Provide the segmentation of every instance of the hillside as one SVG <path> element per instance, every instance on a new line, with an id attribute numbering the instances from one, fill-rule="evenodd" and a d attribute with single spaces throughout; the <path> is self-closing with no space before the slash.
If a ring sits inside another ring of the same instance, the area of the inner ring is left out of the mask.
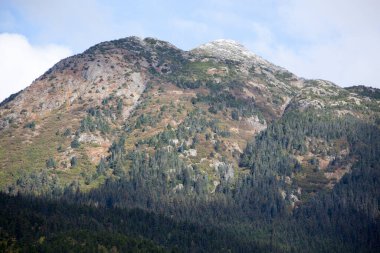
<path id="1" fill-rule="evenodd" d="M 216 40 L 189 51 L 184 51 L 167 42 L 151 38 L 128 37 L 124 39 L 100 43 L 79 54 L 60 61 L 25 89 L 0 103 L 0 185 L 4 192 L 12 196 L 18 194 L 29 196 L 24 201 L 34 198 L 40 199 L 42 205 L 53 205 L 57 199 L 68 205 L 67 210 L 75 212 L 78 204 L 102 215 L 104 207 L 117 217 L 121 217 L 118 210 L 140 210 L 158 218 L 146 218 L 144 226 L 150 226 L 153 219 L 159 224 L 171 223 L 160 238 L 154 230 L 144 231 L 131 227 L 124 230 L 113 221 L 111 231 L 121 240 L 134 241 L 156 250 L 171 249 L 205 251 L 229 250 L 233 251 L 316 252 L 331 251 L 374 252 L 379 245 L 380 102 L 377 89 L 362 87 L 342 88 L 328 81 L 304 79 L 259 57 L 236 42 L 229 40 Z M 31 207 L 26 211 L 50 224 L 52 219 L 39 212 L 41 207 Z M 87 214 L 100 227 L 90 240 L 97 237 L 107 225 L 96 215 Z M 14 227 L 2 222 L 0 232 L 13 239 Z M 17 248 L 39 239 L 26 239 L 22 236 L 15 238 Z M 46 229 L 46 236 L 54 241 L 57 231 Z M 85 232 L 94 225 L 75 221 Z M 66 235 L 59 234 L 60 239 L 70 237 L 72 227 L 67 227 Z M 235 233 L 229 244 L 219 242 Z M 62 221 L 73 218 L 69 215 L 61 217 Z M 144 238 L 140 242 L 136 235 Z"/>

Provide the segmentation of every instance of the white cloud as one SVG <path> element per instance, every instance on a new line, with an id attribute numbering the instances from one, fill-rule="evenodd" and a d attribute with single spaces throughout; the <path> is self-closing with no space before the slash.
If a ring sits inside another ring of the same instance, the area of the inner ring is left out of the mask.
<path id="1" fill-rule="evenodd" d="M 59 60 L 68 56 L 71 54 L 71 49 L 57 45 L 51 45 L 35 46 L 30 44 L 24 35 L 3 33 L 0 36 L 0 67 L 1 71 L 0 80 L 0 101 L 1 101 L 10 95 L 17 92 L 31 84 L 33 80 L 37 78 L 45 72 L 49 68 Z"/>
<path id="2" fill-rule="evenodd" d="M 380 6 L 380 2 L 372 0 L 353 0 L 349 1 L 337 0 L 323 0 L 313 1 L 291 0 L 280 6 L 278 10 L 279 14 L 278 21 L 281 25 L 281 32 L 289 41 L 279 38 L 280 34 L 278 30 L 271 31 L 266 24 L 260 24 L 252 29 L 257 36 L 255 40 L 251 40 L 248 44 L 250 48 L 276 64 L 282 66 L 299 75 L 308 78 L 319 78 L 329 80 L 343 86 L 357 85 L 361 84 L 380 88 L 380 75 L 378 64 L 380 57 L 380 16 L 376 13 Z"/>
<path id="3" fill-rule="evenodd" d="M 34 43 L 41 44 L 47 41 L 67 45 L 78 53 L 99 42 L 132 35 L 157 37 L 168 41 L 184 49 L 190 49 L 200 44 L 219 38 L 235 39 L 246 45 L 257 54 L 276 64 L 286 68 L 302 77 L 327 79 L 343 86 L 361 84 L 380 87 L 380 73 L 377 62 L 380 57 L 380 16 L 378 12 L 380 5 L 379 0 L 262 0 L 216 0 L 204 1 L 196 0 L 188 4 L 177 1 L 160 1 L 148 0 L 142 1 L 68 0 L 64 1 L 28 0 L 12 0 L 12 7 L 18 11 L 0 10 L 0 31 L 4 30 L 24 34 Z"/>
<path id="4" fill-rule="evenodd" d="M 344 37 L 351 34 L 367 34 L 374 31 L 378 36 L 380 27 L 378 11 L 380 7 L 380 2 L 377 0 L 316 0 L 305 1 L 301 0 L 290 0 L 285 2 L 281 2 L 279 9 L 279 17 L 286 26 L 287 31 L 294 35 L 301 36 L 306 39 L 322 40 L 325 35 L 328 39 L 332 37 Z"/>

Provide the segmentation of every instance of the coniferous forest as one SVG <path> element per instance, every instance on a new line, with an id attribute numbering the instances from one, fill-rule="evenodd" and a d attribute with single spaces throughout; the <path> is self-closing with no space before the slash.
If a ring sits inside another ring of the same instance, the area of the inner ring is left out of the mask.
<path id="1" fill-rule="evenodd" d="M 74 184 L 63 189 L 41 172 L 21 179 L 9 188 L 12 195 L 1 194 L 0 224 L 2 237 L 1 248 L 30 252 L 65 252 L 72 250 L 77 252 L 110 251 L 115 249 L 120 252 L 132 251 L 159 252 L 169 251 L 220 252 L 226 251 L 249 252 L 343 252 L 376 252 L 380 245 L 378 210 L 380 183 L 380 133 L 378 128 L 350 117 L 335 119 L 328 115 L 319 115 L 314 110 L 302 113 L 290 113 L 270 126 L 250 142 L 240 159 L 240 165 L 249 168 L 248 172 L 233 185 L 227 180 L 219 185 L 214 195 L 207 194 L 207 178 L 194 168 L 190 169 L 179 158 L 177 152 L 169 151 L 158 146 L 153 157 L 139 150 L 126 153 L 122 137 L 110 147 L 110 156 L 98 166 L 98 173 L 102 173 L 101 166 L 110 167 L 127 162 L 132 164 L 130 171 L 118 179 L 109 179 L 99 188 L 83 194 Z M 318 194 L 312 194 L 318 187 L 318 178 L 316 173 L 313 185 L 316 189 L 310 189 L 308 202 L 290 211 L 287 202 L 278 191 L 279 187 L 291 189 L 293 185 L 279 185 L 278 175 L 289 175 L 300 170 L 301 165 L 288 154 L 292 152 L 304 152 L 305 137 L 323 138 L 330 141 L 347 140 L 352 156 L 344 159 L 359 158 L 352 168 L 352 173 L 346 174 L 332 190 L 320 190 Z M 184 188 L 175 192 L 169 185 L 180 181 Z M 157 137 L 157 143 L 166 141 L 164 135 Z M 29 195 L 36 188 L 38 196 Z M 180 133 L 168 130 L 173 135 Z M 202 123 L 193 121 L 194 125 Z"/>

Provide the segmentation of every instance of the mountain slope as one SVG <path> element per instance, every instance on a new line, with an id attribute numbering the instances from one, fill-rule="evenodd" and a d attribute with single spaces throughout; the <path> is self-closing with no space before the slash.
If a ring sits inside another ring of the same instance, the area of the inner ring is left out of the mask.
<path id="1" fill-rule="evenodd" d="M 217 230 L 223 228 L 232 233 L 241 233 L 240 244 L 266 249 L 270 247 L 281 252 L 295 252 L 308 247 L 309 252 L 324 251 L 316 244 L 307 244 L 313 230 L 330 233 L 331 237 L 317 236 L 318 243 L 334 251 L 359 249 L 371 251 L 376 243 L 379 230 L 379 187 L 378 174 L 380 161 L 379 118 L 380 101 L 376 95 L 377 89 L 353 88 L 344 89 L 328 81 L 303 79 L 255 55 L 234 41 L 220 40 L 208 43 L 190 51 L 182 51 L 169 43 L 151 38 L 130 37 L 95 45 L 81 54 L 70 57 L 59 62 L 24 90 L 1 103 L 0 108 L 0 181 L 5 192 L 38 195 L 42 197 L 58 197 L 68 202 L 98 208 L 136 208 L 169 217 L 175 221 L 208 226 Z M 359 235 L 346 220 L 357 221 L 364 217 L 369 220 L 361 228 L 375 233 Z M 311 223 L 303 235 L 293 231 L 287 239 L 291 225 L 300 228 L 307 217 Z M 236 244 L 224 247 L 237 251 L 238 242 Z M 334 225 L 326 225 L 326 219 L 332 219 Z"/>

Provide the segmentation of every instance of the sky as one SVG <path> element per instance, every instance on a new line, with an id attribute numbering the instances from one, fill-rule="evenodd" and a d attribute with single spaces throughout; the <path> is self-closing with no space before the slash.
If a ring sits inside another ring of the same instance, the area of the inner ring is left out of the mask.
<path id="1" fill-rule="evenodd" d="M 255 53 L 277 65 L 284 67 L 299 76 L 307 78 L 317 78 L 332 81 L 341 86 L 364 85 L 380 88 L 380 27 L 380 0 L 198 0 L 187 1 L 169 0 L 30 0 L 0 0 L 0 101 L 26 87 L 57 62 L 61 59 L 81 52 L 99 42 L 131 36 L 152 37 L 168 41 L 182 49 L 189 50 L 205 43 L 218 39 L 232 39 L 242 44 Z"/>

